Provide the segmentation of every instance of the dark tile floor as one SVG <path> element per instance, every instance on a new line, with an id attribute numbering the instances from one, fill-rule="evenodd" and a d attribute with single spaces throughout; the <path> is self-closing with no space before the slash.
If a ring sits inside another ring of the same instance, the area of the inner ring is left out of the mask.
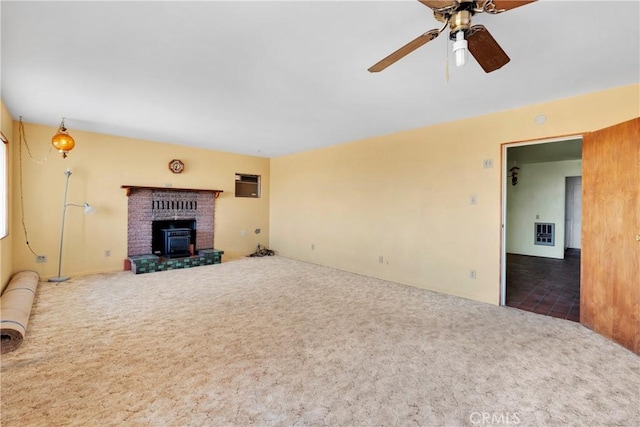
<path id="1" fill-rule="evenodd" d="M 528 311 L 579 322 L 580 294 L 580 249 L 567 249 L 564 260 L 511 254 L 507 254 L 506 278 L 506 305 Z"/>

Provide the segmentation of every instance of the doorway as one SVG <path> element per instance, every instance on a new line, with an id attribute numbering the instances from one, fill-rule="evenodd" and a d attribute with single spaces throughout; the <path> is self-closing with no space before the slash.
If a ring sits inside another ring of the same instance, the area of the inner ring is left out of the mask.
<path id="1" fill-rule="evenodd" d="M 565 249 L 581 249 L 581 228 L 582 206 L 582 176 L 566 177 L 565 194 Z"/>
<path id="2" fill-rule="evenodd" d="M 581 189 L 582 136 L 503 145 L 503 183 L 501 304 L 537 313 L 579 322 L 580 296 Z"/>

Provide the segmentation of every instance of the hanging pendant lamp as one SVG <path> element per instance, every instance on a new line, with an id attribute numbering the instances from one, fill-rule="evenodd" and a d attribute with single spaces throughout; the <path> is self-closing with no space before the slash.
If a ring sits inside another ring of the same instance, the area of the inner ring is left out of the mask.
<path id="1" fill-rule="evenodd" d="M 69 151 L 73 149 L 75 145 L 75 141 L 69 134 L 64 124 L 64 118 L 63 118 L 59 127 L 58 131 L 52 138 L 52 143 L 53 147 L 57 149 L 61 153 L 63 158 L 67 157 Z"/>

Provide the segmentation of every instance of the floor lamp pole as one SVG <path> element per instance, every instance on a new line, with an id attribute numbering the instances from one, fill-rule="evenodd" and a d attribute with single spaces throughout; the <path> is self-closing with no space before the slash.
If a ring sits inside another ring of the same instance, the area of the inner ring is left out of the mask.
<path id="1" fill-rule="evenodd" d="M 67 202 L 67 196 L 69 180 L 71 172 L 68 168 L 65 172 L 66 178 L 64 197 L 63 204 L 62 217 L 62 221 L 60 239 L 59 257 L 58 270 L 58 276 L 49 279 L 48 282 L 62 282 L 68 280 L 69 278 L 68 276 L 64 277 L 61 276 L 61 265 L 63 246 L 63 241 L 65 225 L 65 221 Z"/>

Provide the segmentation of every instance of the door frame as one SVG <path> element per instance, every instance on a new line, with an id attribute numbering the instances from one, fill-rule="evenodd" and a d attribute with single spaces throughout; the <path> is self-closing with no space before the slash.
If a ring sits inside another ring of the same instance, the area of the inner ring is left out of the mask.
<path id="1" fill-rule="evenodd" d="M 500 265 L 500 306 L 506 306 L 506 235 L 507 191 L 507 186 L 511 183 L 508 176 L 507 152 L 508 148 L 512 148 L 522 146 L 543 144 L 556 142 L 560 142 L 573 139 L 584 139 L 584 134 L 580 133 L 550 138 L 513 142 L 502 143 L 501 146 L 501 242 Z"/>

